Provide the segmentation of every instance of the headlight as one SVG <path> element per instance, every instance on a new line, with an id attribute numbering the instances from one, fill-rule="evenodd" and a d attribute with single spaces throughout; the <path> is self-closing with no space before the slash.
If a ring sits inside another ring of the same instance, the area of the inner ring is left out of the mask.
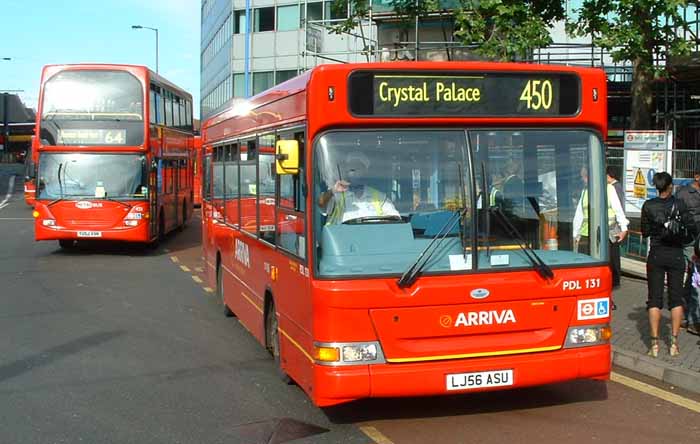
<path id="1" fill-rule="evenodd" d="M 365 342 L 363 343 L 316 343 L 314 347 L 314 358 L 318 364 L 335 366 L 348 365 L 375 364 L 386 363 L 379 342 Z"/>
<path id="2" fill-rule="evenodd" d="M 596 326 L 590 326 L 570 327 L 567 332 L 566 342 L 564 348 L 569 348 L 585 346 L 598 345 L 609 342 L 612 335 L 612 331 L 609 325 L 598 325 Z"/>
<path id="3" fill-rule="evenodd" d="M 42 225 L 45 226 L 55 226 L 55 220 L 49 219 L 44 219 L 46 220 L 42 220 Z"/>

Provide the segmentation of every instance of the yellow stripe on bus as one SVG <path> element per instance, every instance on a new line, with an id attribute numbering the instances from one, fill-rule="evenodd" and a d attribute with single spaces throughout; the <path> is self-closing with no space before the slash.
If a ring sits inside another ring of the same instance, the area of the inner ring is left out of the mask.
<path id="1" fill-rule="evenodd" d="M 425 361 L 446 360 L 468 358 L 494 356 L 498 356 L 525 353 L 531 353 L 557 350 L 562 348 L 559 345 L 555 346 L 527 349 L 509 350 L 491 352 L 485 352 L 451 355 L 443 355 L 422 357 L 410 358 L 391 358 L 393 359 L 386 358 L 386 361 L 392 363 L 420 362 Z"/>
<path id="2" fill-rule="evenodd" d="M 297 348 L 313 363 L 314 361 L 312 357 L 307 352 L 304 348 L 293 339 L 292 339 L 290 335 L 285 332 L 285 331 L 278 327 L 278 331 L 284 335 L 293 345 Z"/>

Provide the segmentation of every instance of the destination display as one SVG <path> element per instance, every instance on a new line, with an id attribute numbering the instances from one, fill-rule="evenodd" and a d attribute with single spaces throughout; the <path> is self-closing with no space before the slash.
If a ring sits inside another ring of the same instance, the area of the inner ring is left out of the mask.
<path id="1" fill-rule="evenodd" d="M 350 75 L 349 107 L 353 114 L 363 116 L 470 117 L 533 117 L 572 116 L 578 114 L 580 102 L 580 87 L 577 75 L 562 73 L 503 73 L 481 72 L 455 73 L 401 72 L 356 72 Z"/>
<path id="2" fill-rule="evenodd" d="M 126 144 L 126 130 L 122 129 L 60 129 L 58 133 L 58 144 L 69 145 L 122 145 Z"/>

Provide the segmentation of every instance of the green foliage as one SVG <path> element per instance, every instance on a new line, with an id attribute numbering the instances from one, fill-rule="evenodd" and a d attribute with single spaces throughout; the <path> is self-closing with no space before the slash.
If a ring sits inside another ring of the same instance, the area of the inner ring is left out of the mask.
<path id="1" fill-rule="evenodd" d="M 555 21 L 564 19 L 564 11 L 561 0 L 460 0 L 460 7 L 455 14 L 455 35 L 462 43 L 475 46 L 474 51 L 487 58 L 506 61 L 527 58 L 533 49 L 548 46 L 552 41 L 550 36 L 551 24 Z"/>
<path id="2" fill-rule="evenodd" d="M 676 31 L 689 25 L 683 21 L 682 10 L 688 2 L 684 0 L 584 0 L 581 8 L 576 11 L 579 16 L 567 24 L 567 31 L 574 36 L 593 36 L 593 45 L 609 50 L 614 61 L 631 61 L 635 63 L 635 68 L 659 75 L 664 73 L 659 69 L 654 69 L 654 56 L 665 58 L 671 55 L 684 55 L 690 51 L 690 43 Z"/>

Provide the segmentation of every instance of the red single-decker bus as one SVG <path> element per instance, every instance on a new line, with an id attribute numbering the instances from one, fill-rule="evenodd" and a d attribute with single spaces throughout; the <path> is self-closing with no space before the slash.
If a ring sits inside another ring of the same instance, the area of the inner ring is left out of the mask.
<path id="1" fill-rule="evenodd" d="M 607 118 L 605 73 L 600 69 L 479 62 L 398 63 L 322 65 L 207 119 L 203 126 L 203 249 L 209 283 L 214 287 L 227 315 L 234 315 L 273 354 L 282 376 L 295 380 L 318 406 L 328 406 L 361 398 L 455 394 L 538 385 L 582 378 L 608 379 L 610 373 L 611 301 L 603 142 Z"/>

